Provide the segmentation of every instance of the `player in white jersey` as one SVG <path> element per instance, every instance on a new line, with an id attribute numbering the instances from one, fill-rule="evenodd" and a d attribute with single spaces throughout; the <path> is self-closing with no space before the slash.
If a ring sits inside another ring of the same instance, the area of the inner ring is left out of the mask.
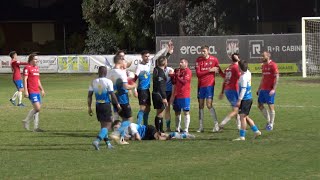
<path id="1" fill-rule="evenodd" d="M 140 125 L 135 123 L 131 123 L 127 128 L 128 129 L 122 129 L 122 132 L 120 132 L 126 139 L 127 140 L 131 139 L 132 140 L 161 140 L 180 139 L 191 139 L 195 138 L 195 136 L 191 134 L 187 133 L 181 133 L 173 132 L 169 134 L 158 132 L 154 126 L 150 125 L 144 126 L 146 125 Z M 121 128 L 121 121 L 115 121 L 113 125 L 113 128 L 115 131 Z M 116 139 L 117 139 L 116 135 L 111 136 Z"/>
<path id="2" fill-rule="evenodd" d="M 95 148 L 97 150 L 99 150 L 99 144 L 102 139 L 106 142 L 108 148 L 110 149 L 113 147 L 108 139 L 108 133 L 111 129 L 112 123 L 112 118 L 111 103 L 109 95 L 111 95 L 111 97 L 113 101 L 120 110 L 121 108 L 113 91 L 113 85 L 112 81 L 106 78 L 107 70 L 108 69 L 104 66 L 100 66 L 98 70 L 98 73 L 99 77 L 93 80 L 90 85 L 89 87 L 88 94 L 88 113 L 91 117 L 93 114 L 93 112 L 91 107 L 93 94 L 95 94 L 96 104 L 96 114 L 97 118 L 101 125 L 101 128 L 96 140 L 94 140 L 92 144 Z"/>
<path id="3" fill-rule="evenodd" d="M 251 73 L 248 69 L 248 65 L 246 61 L 245 60 L 241 60 L 240 62 L 239 60 L 239 67 L 241 74 L 239 81 L 239 95 L 237 103 L 237 105 L 239 108 L 239 112 L 241 124 L 241 127 L 239 133 L 240 133 L 240 137 L 233 140 L 238 141 L 245 140 L 247 122 L 248 122 L 251 128 L 254 133 L 254 139 L 262 134 L 254 123 L 254 121 L 249 117 L 249 113 L 252 105 L 252 101 L 251 82 Z"/>
<path id="4" fill-rule="evenodd" d="M 173 53 L 173 46 L 172 42 L 169 42 L 168 46 L 162 49 L 158 52 L 155 55 L 152 59 L 149 59 L 150 54 L 149 51 L 145 50 L 141 52 L 142 62 L 137 65 L 135 73 L 136 77 L 139 81 L 137 89 L 140 108 L 140 109 L 137 116 L 137 124 L 141 124 L 143 119 L 143 125 L 148 125 L 148 116 L 150 111 L 151 101 L 150 89 L 151 75 L 151 68 L 155 63 L 156 59 L 163 55 L 167 55 L 168 56 Z"/>

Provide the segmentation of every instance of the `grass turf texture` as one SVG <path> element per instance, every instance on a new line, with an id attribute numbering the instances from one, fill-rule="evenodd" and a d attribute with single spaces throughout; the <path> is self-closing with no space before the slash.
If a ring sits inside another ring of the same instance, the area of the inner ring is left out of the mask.
<path id="1" fill-rule="evenodd" d="M 1 112 L 0 117 L 0 152 L 0 179 L 7 179 L 115 179 L 212 179 L 255 179 L 259 178 L 268 179 L 272 178 L 283 179 L 320 179 L 320 160 L 319 155 L 320 135 L 319 131 L 320 103 L 320 79 L 315 78 L 306 80 L 299 77 L 281 77 L 276 98 L 276 120 L 274 131 L 267 133 L 264 129 L 266 122 L 256 106 L 257 98 L 254 94 L 254 103 L 250 115 L 262 131 L 262 135 L 259 139 L 252 141 L 253 133 L 248 129 L 246 142 L 234 142 L 230 141 L 238 136 L 234 119 L 230 121 L 223 133 L 212 133 L 213 123 L 209 111 L 205 108 L 205 133 L 195 133 L 198 126 L 198 112 L 196 95 L 197 79 L 193 76 L 191 107 L 191 118 L 190 133 L 196 135 L 196 140 L 178 140 L 162 142 L 156 141 L 132 142 L 126 146 L 115 145 L 115 150 L 107 150 L 102 143 L 100 152 L 95 151 L 91 145 L 99 130 L 99 125 L 95 116 L 91 117 L 87 114 L 87 107 L 86 102 L 88 84 L 96 75 L 50 75 L 42 74 L 41 79 L 46 92 L 40 116 L 40 127 L 47 131 L 43 133 L 26 132 L 22 127 L 21 119 L 23 120 L 31 108 L 29 100 L 24 98 L 25 108 L 14 107 L 10 104 L 9 99 L 15 90 L 10 75 L 0 75 L 0 108 Z M 220 92 L 222 79 L 218 76 L 216 84 L 214 102 L 220 123 L 231 108 L 225 99 L 220 101 L 217 97 Z M 135 118 L 138 111 L 137 99 L 131 97 L 131 103 Z M 260 77 L 253 77 L 252 85 L 254 93 L 260 81 Z M 154 110 L 149 117 L 149 123 L 154 125 Z M 174 118 L 170 127 L 174 129 Z"/>

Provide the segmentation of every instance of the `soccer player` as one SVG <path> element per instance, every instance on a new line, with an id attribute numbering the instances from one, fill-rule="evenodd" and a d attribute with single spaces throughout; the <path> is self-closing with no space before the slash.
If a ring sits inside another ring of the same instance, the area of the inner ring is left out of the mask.
<path id="1" fill-rule="evenodd" d="M 201 51 L 202 55 L 196 59 L 196 74 L 198 78 L 198 92 L 199 114 L 199 126 L 200 126 L 197 132 L 204 132 L 203 124 L 204 114 L 204 104 L 206 100 L 206 105 L 209 110 L 214 122 L 213 132 L 218 132 L 219 130 L 219 126 L 217 118 L 216 112 L 212 104 L 213 102 L 214 93 L 215 77 L 215 73 L 218 72 L 219 68 L 219 62 L 217 58 L 211 55 L 209 55 L 209 47 L 205 45 L 201 47 Z"/>
<path id="2" fill-rule="evenodd" d="M 237 121 L 238 129 L 240 129 L 240 118 L 238 114 L 238 109 L 237 105 L 238 97 L 238 91 L 239 89 L 238 82 L 240 75 L 239 67 L 238 66 L 238 62 L 240 61 L 239 54 L 235 53 L 231 55 L 231 58 L 232 62 L 229 66 L 224 72 L 224 80 L 222 86 L 222 90 L 220 94 L 219 99 L 223 99 L 224 93 L 232 107 L 232 111 L 226 116 L 220 124 L 219 127 L 220 131 L 222 131 L 225 125 L 229 122 L 232 117 L 236 116 Z"/>
<path id="3" fill-rule="evenodd" d="M 188 62 L 186 59 L 182 58 L 180 61 L 180 68 L 176 69 L 175 68 L 174 80 L 175 78 L 175 83 L 173 92 L 172 99 L 170 99 L 170 103 L 174 102 L 173 103 L 173 108 L 175 112 L 176 126 L 176 132 L 180 132 L 181 114 L 181 110 L 183 110 L 184 114 L 184 126 L 185 124 L 184 132 L 188 133 L 189 131 L 190 117 L 190 97 L 192 72 L 188 67 Z"/>
<path id="4" fill-rule="evenodd" d="M 155 122 L 155 126 L 158 132 L 164 132 L 163 129 L 163 114 L 165 109 L 168 105 L 168 103 L 166 95 L 166 76 L 164 70 L 167 65 L 167 60 L 166 56 L 160 56 L 157 60 L 157 64 L 153 71 L 153 86 L 152 99 L 154 107 L 156 110 Z"/>
<path id="5" fill-rule="evenodd" d="M 276 90 L 279 78 L 279 73 L 277 65 L 274 61 L 270 59 L 271 55 L 268 51 L 264 51 L 262 54 L 262 62 L 263 60 L 262 69 L 262 78 L 259 87 L 257 91 L 258 99 L 258 107 L 266 119 L 267 121 L 266 130 L 270 130 L 269 131 L 273 130 L 274 123 L 275 117 L 275 110 L 274 106 Z M 269 110 L 267 110 L 264 106 L 264 104 L 268 104 Z"/>
<path id="6" fill-rule="evenodd" d="M 165 74 L 167 79 L 166 84 L 166 89 L 167 101 L 169 102 L 171 97 L 172 96 L 173 84 L 174 69 L 170 67 L 165 67 Z M 171 127 L 170 129 L 171 121 L 171 109 L 170 111 L 171 106 L 170 103 L 168 103 L 168 105 L 165 110 L 166 128 L 166 132 L 171 132 Z"/>
<path id="7" fill-rule="evenodd" d="M 141 63 L 137 65 L 135 74 L 137 79 L 139 80 L 138 87 L 137 89 L 140 108 L 140 109 L 137 116 L 137 124 L 141 124 L 143 119 L 143 125 L 148 125 L 148 118 L 150 110 L 151 103 L 150 92 L 149 87 L 150 89 L 151 75 L 150 71 L 151 67 L 151 62 L 152 62 L 158 58 L 159 56 L 164 55 L 171 56 L 169 55 L 173 53 L 173 47 L 172 42 L 169 42 L 168 46 L 164 48 L 158 52 L 156 54 L 150 61 L 149 57 L 150 55 L 149 51 L 145 50 L 141 52 L 142 59 Z"/>
<path id="8" fill-rule="evenodd" d="M 169 134 L 163 133 L 158 132 L 154 126 L 150 125 L 144 126 L 146 125 L 140 125 L 135 123 L 131 123 L 128 128 L 125 132 L 126 134 L 125 133 L 126 140 L 130 140 L 128 139 L 135 140 L 139 140 L 137 141 L 144 140 L 161 140 L 180 139 L 191 139 L 195 138 L 195 136 L 188 133 L 179 133 L 173 132 Z M 115 121 L 113 127 L 114 130 L 118 130 L 121 126 L 121 122 L 119 121 Z M 118 138 L 116 134 L 115 136 L 111 136 L 116 140 Z"/>
<path id="9" fill-rule="evenodd" d="M 112 123 L 112 118 L 111 103 L 109 95 L 111 95 L 111 97 L 113 101 L 116 105 L 118 109 L 122 109 L 118 102 L 116 96 L 113 91 L 113 85 L 112 81 L 106 78 L 107 72 L 107 68 L 104 66 L 100 66 L 98 70 L 98 78 L 94 79 L 89 86 L 87 103 L 88 105 L 88 113 L 91 117 L 93 114 L 93 112 L 91 107 L 93 94 L 95 94 L 96 102 L 96 114 L 97 118 L 100 123 L 101 127 L 100 131 L 97 137 L 92 143 L 92 144 L 96 150 L 99 150 L 99 144 L 102 139 L 106 142 L 108 148 L 111 149 L 113 148 L 108 138 L 108 133 L 111 129 Z"/>
<path id="10" fill-rule="evenodd" d="M 126 63 L 124 59 L 119 55 L 115 55 L 117 56 L 114 56 L 114 63 L 115 65 L 113 69 L 108 72 L 107 77 L 109 79 L 113 82 L 114 87 L 114 91 L 116 95 L 118 102 L 119 103 L 121 107 L 121 111 L 120 112 L 118 108 L 117 111 L 119 115 L 122 119 L 122 124 L 123 128 L 125 128 L 130 125 L 130 120 L 132 117 L 132 111 L 131 107 L 129 103 L 128 90 L 133 89 L 136 87 L 136 83 L 128 84 L 126 71 L 125 70 Z"/>
<path id="11" fill-rule="evenodd" d="M 249 113 L 252 105 L 252 101 L 251 82 L 251 73 L 248 69 L 248 65 L 246 61 L 242 59 L 239 63 L 239 67 L 241 72 L 241 75 L 239 81 L 239 95 L 237 103 L 237 105 L 239 108 L 239 112 L 241 124 L 241 128 L 239 132 L 240 133 L 240 137 L 236 139 L 233 140 L 236 141 L 240 141 L 245 140 L 247 123 L 249 124 L 251 128 L 254 133 L 254 138 L 256 138 L 262 134 L 254 123 L 254 121 L 249 117 Z"/>
<path id="12" fill-rule="evenodd" d="M 22 107 L 25 105 L 23 104 L 22 103 L 22 94 L 24 89 L 22 80 L 20 70 L 20 65 L 29 65 L 27 64 L 29 63 L 25 62 L 18 61 L 17 56 L 17 55 L 16 51 L 13 51 L 9 53 L 9 55 L 11 58 L 11 66 L 13 73 L 13 81 L 17 89 L 17 91 L 15 92 L 10 100 L 10 101 L 15 107 L 16 103 L 15 100 L 18 99 L 18 105 L 16 106 L 20 106 Z"/>
<path id="13" fill-rule="evenodd" d="M 40 80 L 39 68 L 37 67 L 38 58 L 36 54 L 30 54 L 28 58 L 28 65 L 24 68 L 23 72 L 24 78 L 23 77 L 24 89 L 24 97 L 29 98 L 33 106 L 33 108 L 28 114 L 26 118 L 22 121 L 23 125 L 26 130 L 29 130 L 29 124 L 33 119 L 34 121 L 34 132 L 43 132 L 43 130 L 39 128 L 39 114 L 41 107 L 41 101 L 40 92 L 43 98 L 44 95 L 45 97 L 45 92 Z"/>

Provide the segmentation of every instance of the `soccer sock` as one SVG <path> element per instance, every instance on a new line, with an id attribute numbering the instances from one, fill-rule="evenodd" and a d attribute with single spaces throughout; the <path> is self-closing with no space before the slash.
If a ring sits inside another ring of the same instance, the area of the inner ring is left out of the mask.
<path id="1" fill-rule="evenodd" d="M 34 115 L 34 129 L 37 129 L 39 126 L 39 112 L 36 112 Z"/>
<path id="2" fill-rule="evenodd" d="M 237 113 L 236 120 L 238 130 L 240 130 L 241 126 L 240 115 L 238 114 Z"/>
<path id="3" fill-rule="evenodd" d="M 203 129 L 203 124 L 204 110 L 203 109 L 199 109 L 199 123 L 200 129 Z"/>
<path id="4" fill-rule="evenodd" d="M 254 126 L 251 126 L 251 130 L 254 132 L 260 131 L 259 130 L 256 125 L 252 125 Z"/>
<path id="5" fill-rule="evenodd" d="M 107 138 L 108 133 L 108 129 L 106 128 L 101 128 L 101 129 L 97 137 L 96 141 L 100 142 L 101 140 Z"/>
<path id="6" fill-rule="evenodd" d="M 273 110 L 269 112 L 270 119 L 270 123 L 272 127 L 274 125 L 275 115 L 275 111 Z"/>
<path id="7" fill-rule="evenodd" d="M 14 102 L 17 97 L 19 91 L 16 91 L 13 95 L 11 99 L 12 99 Z"/>
<path id="8" fill-rule="evenodd" d="M 111 145 L 111 144 L 108 138 L 108 132 L 106 136 L 104 139 L 104 140 L 107 145 Z"/>
<path id="9" fill-rule="evenodd" d="M 130 120 L 123 120 L 119 129 L 120 135 L 122 137 L 124 137 L 126 132 L 126 131 L 130 125 L 131 121 L 130 123 Z"/>
<path id="10" fill-rule="evenodd" d="M 137 117 L 137 124 L 140 125 L 141 125 L 143 119 L 144 113 L 144 111 L 143 110 L 139 110 Z"/>
<path id="11" fill-rule="evenodd" d="M 264 107 L 261 111 L 263 115 L 267 121 L 267 123 L 270 123 L 270 118 L 268 110 L 265 108 Z"/>
<path id="12" fill-rule="evenodd" d="M 181 124 L 180 126 L 181 122 L 181 115 L 182 114 L 178 115 L 175 117 L 176 125 L 176 130 L 180 130 Z"/>
<path id="13" fill-rule="evenodd" d="M 190 114 L 186 114 L 188 115 L 185 115 L 184 119 L 185 127 L 185 132 L 188 132 L 190 121 Z"/>
<path id="14" fill-rule="evenodd" d="M 163 118 L 157 117 L 156 115 L 155 120 L 155 126 L 157 130 L 157 131 L 162 132 L 163 132 Z"/>
<path id="15" fill-rule="evenodd" d="M 213 107 L 210 109 L 210 113 L 213 118 L 214 124 L 214 125 L 218 124 L 218 122 L 216 112 L 214 108 Z"/>
<path id="16" fill-rule="evenodd" d="M 168 119 L 166 121 L 166 127 L 169 128 L 170 128 L 171 121 L 172 120 Z"/>
<path id="17" fill-rule="evenodd" d="M 239 131 L 240 137 L 245 137 L 246 135 L 246 130 L 240 129 L 240 133 Z"/>
<path id="18" fill-rule="evenodd" d="M 145 127 L 146 126 L 148 125 L 148 120 L 149 112 L 144 112 L 143 119 Z"/>
<path id="19" fill-rule="evenodd" d="M 221 127 L 225 126 L 230 120 L 231 118 L 228 116 L 226 116 L 220 124 Z"/>
<path id="20" fill-rule="evenodd" d="M 33 117 L 36 112 L 33 108 L 32 110 L 30 110 L 25 120 L 23 121 L 29 122 L 33 120 Z"/>
<path id="21" fill-rule="evenodd" d="M 19 91 L 18 94 L 18 104 L 21 104 L 22 102 L 22 92 Z"/>

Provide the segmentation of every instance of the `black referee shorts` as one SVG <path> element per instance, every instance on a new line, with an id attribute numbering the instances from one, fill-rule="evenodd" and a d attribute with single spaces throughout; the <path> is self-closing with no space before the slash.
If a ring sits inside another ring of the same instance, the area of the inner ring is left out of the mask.
<path id="1" fill-rule="evenodd" d="M 163 99 L 160 93 L 156 92 L 152 92 L 152 98 L 154 109 L 165 109 L 165 105 L 163 103 Z"/>
<path id="2" fill-rule="evenodd" d="M 118 113 L 121 118 L 126 119 L 130 119 L 128 118 L 132 117 L 132 110 L 130 104 L 120 104 L 121 108 L 122 108 L 120 112 L 119 112 L 117 108 L 117 111 Z"/>

